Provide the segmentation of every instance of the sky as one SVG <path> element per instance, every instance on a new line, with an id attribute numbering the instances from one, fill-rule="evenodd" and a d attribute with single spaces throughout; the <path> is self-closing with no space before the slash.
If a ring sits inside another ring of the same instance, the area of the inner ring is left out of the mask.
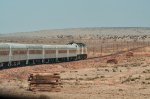
<path id="1" fill-rule="evenodd" d="M 150 0 L 0 0 L 0 33 L 6 33 L 23 32 L 34 31 L 43 30 L 53 29 L 74 28 L 95 27 L 150 27 Z"/>

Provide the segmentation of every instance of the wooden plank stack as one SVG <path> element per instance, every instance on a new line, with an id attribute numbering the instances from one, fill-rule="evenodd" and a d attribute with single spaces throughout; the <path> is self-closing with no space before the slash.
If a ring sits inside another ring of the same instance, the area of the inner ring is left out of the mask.
<path id="1" fill-rule="evenodd" d="M 60 75 L 59 73 L 52 73 L 54 74 L 50 73 L 32 73 L 34 74 L 30 74 L 28 79 L 29 83 L 29 90 L 34 91 L 43 91 L 56 92 L 60 92 L 61 90 L 61 86 L 62 88 L 61 84 L 61 80 Z"/>

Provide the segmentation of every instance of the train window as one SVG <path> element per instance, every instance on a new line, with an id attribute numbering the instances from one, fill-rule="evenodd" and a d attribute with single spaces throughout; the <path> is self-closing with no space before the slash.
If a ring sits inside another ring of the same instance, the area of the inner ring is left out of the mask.
<path id="1" fill-rule="evenodd" d="M 29 54 L 42 54 L 42 50 L 29 50 Z"/>
<path id="2" fill-rule="evenodd" d="M 27 51 L 25 50 L 16 50 L 12 52 L 14 56 L 15 55 L 22 54 L 27 54 Z"/>
<path id="3" fill-rule="evenodd" d="M 0 51 L 0 55 L 9 55 L 9 51 Z"/>
<path id="4" fill-rule="evenodd" d="M 59 50 L 58 53 L 67 53 L 67 50 Z"/>
<path id="5" fill-rule="evenodd" d="M 49 54 L 56 53 L 56 50 L 45 50 L 45 54 Z"/>
<path id="6" fill-rule="evenodd" d="M 76 53 L 76 50 L 69 50 L 69 53 Z"/>

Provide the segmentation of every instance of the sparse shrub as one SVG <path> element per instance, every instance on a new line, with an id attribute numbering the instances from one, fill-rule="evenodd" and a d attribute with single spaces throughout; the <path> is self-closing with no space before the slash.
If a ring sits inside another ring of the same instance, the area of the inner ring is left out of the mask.
<path id="1" fill-rule="evenodd" d="M 150 84 L 150 82 L 147 82 L 143 81 L 142 84 Z"/>
<path id="2" fill-rule="evenodd" d="M 150 70 L 149 69 L 145 69 L 147 70 L 143 71 L 143 73 L 150 73 Z"/>
<path id="3" fill-rule="evenodd" d="M 141 78 L 139 77 L 141 76 L 137 77 L 131 78 L 131 81 L 134 81 Z"/>
<path id="4" fill-rule="evenodd" d="M 100 76 L 100 78 L 105 78 L 105 76 Z"/>
<path id="5" fill-rule="evenodd" d="M 83 78 L 79 78 L 79 80 L 85 80 Z"/>
<path id="6" fill-rule="evenodd" d="M 100 92 L 97 93 L 100 94 Z"/>
<path id="7" fill-rule="evenodd" d="M 65 78 L 62 80 L 74 80 L 76 78 Z"/>
<path id="8" fill-rule="evenodd" d="M 79 72 L 77 71 L 70 71 L 70 73 L 75 72 Z"/>
<path id="9" fill-rule="evenodd" d="M 143 81 L 142 84 L 143 84 L 147 83 Z"/>
<path id="10" fill-rule="evenodd" d="M 139 77 L 134 77 L 130 76 L 125 80 L 121 82 L 123 83 L 133 81 L 134 81 L 138 79 L 140 79 L 140 75 Z"/>
<path id="11" fill-rule="evenodd" d="M 141 65 L 137 63 L 133 63 L 132 66 L 135 67 L 136 67 Z"/>
<path id="12" fill-rule="evenodd" d="M 129 82 L 131 80 L 131 76 L 128 77 L 128 78 L 123 81 L 122 82 L 122 83 Z"/>
<path id="13" fill-rule="evenodd" d="M 135 81 L 137 79 L 135 78 L 131 78 L 130 81 Z"/>
<path id="14" fill-rule="evenodd" d="M 119 91 L 123 91 L 123 89 L 119 89 Z"/>
<path id="15" fill-rule="evenodd" d="M 97 68 L 97 71 L 99 71 L 101 70 Z"/>
<path id="16" fill-rule="evenodd" d="M 116 69 L 112 69 L 114 73 L 115 71 L 116 73 Z"/>
<path id="17" fill-rule="evenodd" d="M 150 76 L 149 78 L 144 79 L 146 80 L 150 80 Z"/>
<path id="18" fill-rule="evenodd" d="M 100 78 L 97 76 L 92 78 L 88 78 L 85 80 L 94 80 Z"/>
<path id="19" fill-rule="evenodd" d="M 109 72 L 108 68 L 107 70 L 106 68 L 105 71 Z"/>

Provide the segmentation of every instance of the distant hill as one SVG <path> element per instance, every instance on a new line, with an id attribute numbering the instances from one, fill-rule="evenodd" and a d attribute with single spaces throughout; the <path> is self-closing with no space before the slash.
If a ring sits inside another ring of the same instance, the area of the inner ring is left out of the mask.
<path id="1" fill-rule="evenodd" d="M 57 35 L 74 35 L 72 36 L 79 35 L 94 35 L 92 34 L 97 35 L 97 34 L 100 35 L 150 35 L 150 27 L 97 27 L 93 28 L 76 28 L 62 29 L 58 29 L 44 30 L 29 32 L 23 32 L 13 33 L 2 35 L 0 36 L 6 36 L 4 37 L 8 36 L 11 37 L 9 36 L 22 37 L 53 37 Z"/>

